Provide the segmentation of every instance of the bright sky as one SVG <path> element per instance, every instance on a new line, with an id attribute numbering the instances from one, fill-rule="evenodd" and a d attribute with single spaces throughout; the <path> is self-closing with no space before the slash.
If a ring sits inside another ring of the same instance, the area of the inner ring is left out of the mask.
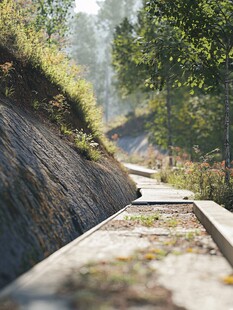
<path id="1" fill-rule="evenodd" d="M 90 14 L 97 14 L 99 7 L 96 3 L 96 0 L 76 0 L 76 5 L 75 12 L 84 12 Z"/>

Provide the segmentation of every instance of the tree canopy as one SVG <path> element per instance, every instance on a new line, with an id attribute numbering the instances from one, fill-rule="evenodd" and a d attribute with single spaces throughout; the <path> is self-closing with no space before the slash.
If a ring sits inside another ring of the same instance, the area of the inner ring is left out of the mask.
<path id="1" fill-rule="evenodd" d="M 224 138 L 225 142 L 225 156 L 226 178 L 226 183 L 229 183 L 230 176 L 229 173 L 231 157 L 230 154 L 230 95 L 229 91 L 230 85 L 230 81 L 232 74 L 232 70 L 230 65 L 233 54 L 233 4 L 232 0 L 226 0 L 222 1 L 214 0 L 197 0 L 193 1 L 189 0 L 184 2 L 180 0 L 171 0 L 163 1 L 153 0 L 147 3 L 147 11 L 151 18 L 161 20 L 167 20 L 172 27 L 177 27 L 181 32 L 182 36 L 189 44 L 189 58 L 190 64 L 183 60 L 184 70 L 189 73 L 189 80 L 192 86 L 205 86 L 209 88 L 214 88 L 219 85 L 225 95 L 225 134 Z"/>
<path id="2" fill-rule="evenodd" d="M 29 23 L 33 23 L 34 26 L 37 31 L 43 30 L 45 34 L 47 40 L 49 44 L 54 43 L 58 43 L 63 39 L 69 28 L 69 20 L 75 0 L 29 0 L 25 1 L 21 0 L 15 0 L 21 7 L 24 7 L 24 12 L 27 16 L 26 17 Z"/>
<path id="3" fill-rule="evenodd" d="M 197 89 L 214 94 L 223 94 L 217 98 L 222 101 L 225 117 L 224 128 L 225 159 L 226 171 L 230 169 L 230 92 L 229 92 L 232 75 L 233 31 L 233 0 L 227 0 L 223 1 L 195 0 L 184 1 L 180 0 L 153 0 L 144 2 L 144 6 L 138 15 L 137 23 L 124 22 L 116 29 L 113 52 L 114 65 L 118 77 L 121 81 L 120 86 L 127 88 L 129 92 L 133 91 L 126 82 L 127 76 L 135 77 L 135 85 L 137 85 L 139 75 L 146 90 L 160 90 L 164 89 L 168 92 L 165 110 L 167 114 L 167 119 L 165 126 L 168 130 L 171 140 L 173 128 L 169 128 L 173 122 L 172 118 L 177 118 L 172 113 L 173 107 L 172 96 L 174 89 L 185 85 L 191 87 L 191 94 L 195 94 Z M 229 182 L 229 174 L 227 171 L 226 176 L 226 182 Z M 145 66 L 146 70 L 141 70 Z"/>

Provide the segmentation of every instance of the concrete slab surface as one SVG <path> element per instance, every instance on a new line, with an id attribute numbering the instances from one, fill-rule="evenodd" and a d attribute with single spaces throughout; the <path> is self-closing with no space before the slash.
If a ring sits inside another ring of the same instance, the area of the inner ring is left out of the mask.
<path id="1" fill-rule="evenodd" d="M 190 200 L 194 197 L 194 193 L 188 190 L 185 190 L 177 189 L 167 184 L 161 183 L 159 182 L 155 179 L 150 179 L 146 177 L 135 175 L 131 175 L 131 177 L 137 185 L 139 189 L 142 196 L 135 201 L 133 203 L 137 204 L 141 202 L 143 203 L 146 202 L 151 203 L 164 201 L 166 202 L 170 200 L 171 201 L 175 201 Z"/>
<path id="2" fill-rule="evenodd" d="M 144 176 L 149 178 L 153 176 L 155 174 L 159 172 L 157 170 L 149 169 L 148 168 L 133 164 L 125 163 L 123 163 L 123 164 L 130 174 L 135 174 L 140 176 Z"/>

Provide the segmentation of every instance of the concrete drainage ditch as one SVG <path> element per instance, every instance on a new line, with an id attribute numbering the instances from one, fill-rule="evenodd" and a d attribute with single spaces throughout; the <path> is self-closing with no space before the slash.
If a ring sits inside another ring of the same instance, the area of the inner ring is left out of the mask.
<path id="1" fill-rule="evenodd" d="M 233 291 L 232 261 L 233 219 L 233 214 L 210 201 L 186 201 L 182 200 L 183 193 L 171 188 L 163 189 L 144 177 L 139 185 L 139 179 L 134 177 L 140 187 L 145 189 L 139 199 L 51 256 L 7 287 L 1 293 L 0 309 L 23 309 L 27 310 L 48 309 L 77 309 L 81 310 L 98 309 L 149 309 L 229 310 L 233 309 L 232 295 Z M 167 190 L 174 199 L 163 199 Z"/>

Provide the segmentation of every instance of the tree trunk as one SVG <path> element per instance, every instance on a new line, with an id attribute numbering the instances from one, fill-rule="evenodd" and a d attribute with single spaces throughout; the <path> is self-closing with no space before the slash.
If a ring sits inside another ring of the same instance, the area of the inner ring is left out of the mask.
<path id="1" fill-rule="evenodd" d="M 108 123 L 109 117 L 109 69 L 107 66 L 106 70 L 105 81 L 105 109 L 104 113 L 105 115 L 105 119 L 106 123 Z"/>
<path id="2" fill-rule="evenodd" d="M 226 59 L 226 65 L 225 84 L 225 124 L 224 122 L 225 136 L 224 138 L 225 142 L 225 182 L 228 186 L 230 182 L 230 109 L 229 90 L 229 55 L 227 52 Z"/>
<path id="3" fill-rule="evenodd" d="M 104 108 L 105 106 L 104 112 L 105 118 L 105 122 L 108 123 L 109 119 L 109 109 L 110 91 L 110 80 L 109 63 L 109 59 L 110 57 L 108 49 L 107 48 L 105 52 L 106 62 L 105 80 L 105 97 Z"/>
<path id="4" fill-rule="evenodd" d="M 168 148 L 169 162 L 169 166 L 172 167 L 173 165 L 173 161 L 172 154 L 173 156 L 172 147 L 173 145 L 172 140 L 172 136 L 171 119 L 171 99 L 170 88 L 170 84 L 168 80 L 167 83 L 167 94 L 166 99 L 167 117 L 167 121 L 168 139 Z"/>

